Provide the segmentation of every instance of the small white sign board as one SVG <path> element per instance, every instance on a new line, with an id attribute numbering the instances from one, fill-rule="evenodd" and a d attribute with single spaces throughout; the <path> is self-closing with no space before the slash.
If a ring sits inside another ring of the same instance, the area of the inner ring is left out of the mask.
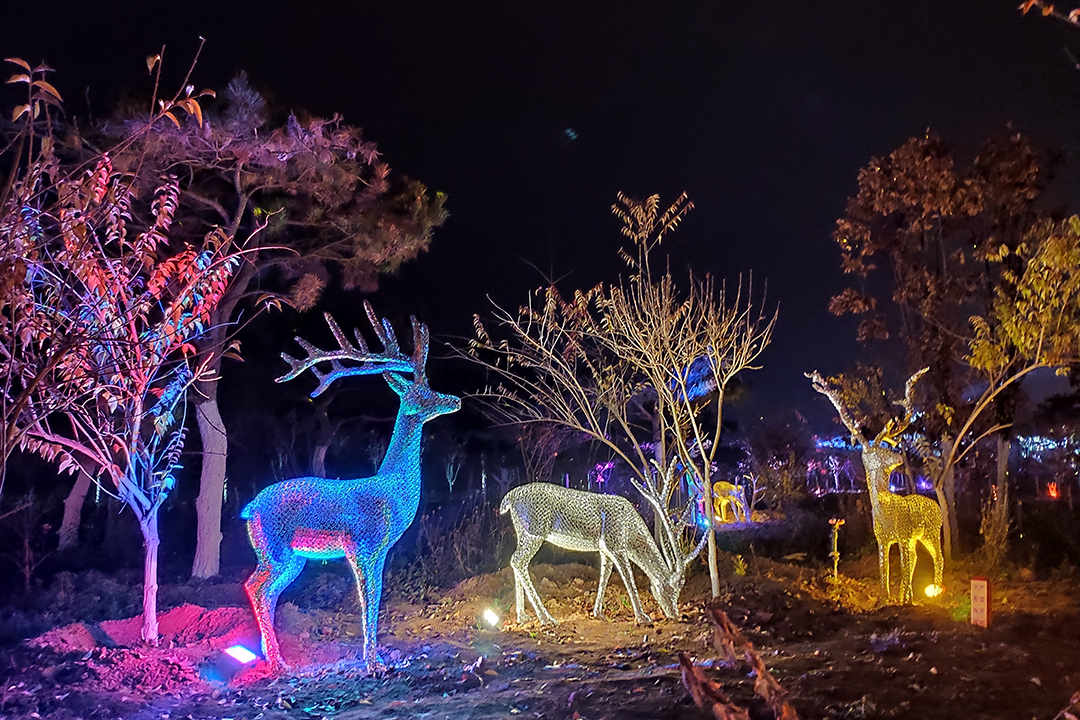
<path id="1" fill-rule="evenodd" d="M 972 624 L 985 628 L 989 626 L 991 619 L 991 593 L 989 579 L 982 577 L 973 577 L 971 581 L 971 615 L 970 620 Z"/>

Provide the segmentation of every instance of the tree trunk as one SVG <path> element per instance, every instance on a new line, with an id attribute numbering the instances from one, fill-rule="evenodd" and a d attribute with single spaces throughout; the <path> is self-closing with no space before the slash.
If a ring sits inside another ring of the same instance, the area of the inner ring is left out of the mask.
<path id="1" fill-rule="evenodd" d="M 951 462 L 942 468 L 942 472 L 939 477 L 934 478 L 933 485 L 942 514 L 943 532 L 942 552 L 944 561 L 951 562 L 956 548 L 957 519 L 955 501 L 955 473 L 954 466 Z M 942 438 L 942 457 L 948 459 L 952 458 L 953 442 L 950 438 Z"/>
<path id="2" fill-rule="evenodd" d="M 997 434 L 997 474 L 996 483 L 999 494 L 1007 481 L 1008 473 L 1009 457 L 1011 450 L 1011 440 L 1004 432 Z"/>
<path id="3" fill-rule="evenodd" d="M 715 528 L 713 498 L 711 483 L 711 478 L 705 478 L 703 482 L 703 492 L 704 508 L 708 524 L 707 534 L 708 562 L 711 586 L 711 597 L 715 599 L 720 596 L 720 582 L 717 563 L 717 551 L 715 537 Z"/>
<path id="4" fill-rule="evenodd" d="M 223 498 L 226 476 L 226 463 L 228 443 L 226 430 L 222 422 L 217 400 L 216 388 L 208 384 L 204 389 L 207 398 L 196 406 L 196 415 L 202 441 L 203 459 L 200 478 L 200 491 L 196 501 L 197 519 L 197 541 L 192 576 L 196 578 L 209 578 L 218 575 L 220 568 L 221 521 Z"/>
<path id="5" fill-rule="evenodd" d="M 59 550 L 70 550 L 78 545 L 78 533 L 81 521 L 81 511 L 92 480 L 89 474 L 84 471 L 80 471 L 73 487 L 64 503 L 64 510 L 62 522 L 59 531 Z"/>
<path id="6" fill-rule="evenodd" d="M 955 487 L 955 468 L 950 468 L 946 476 L 943 488 L 947 506 L 948 525 L 950 532 L 948 543 L 946 543 L 945 557 L 950 563 L 954 556 L 959 554 L 959 529 L 956 502 Z"/>
<path id="7" fill-rule="evenodd" d="M 946 468 L 943 474 L 934 484 L 934 488 L 941 511 L 942 517 L 943 541 L 942 546 L 944 561 L 952 562 L 956 539 L 956 525 L 957 519 L 955 505 L 955 477 L 953 467 Z"/>
<path id="8" fill-rule="evenodd" d="M 158 552 L 159 544 L 158 511 L 155 507 L 146 517 L 140 519 L 140 528 L 142 532 L 144 541 L 144 576 L 143 619 L 142 640 L 149 645 L 156 646 L 158 642 L 158 624 L 156 615 L 158 584 Z"/>
<path id="9" fill-rule="evenodd" d="M 325 460 L 329 447 L 329 443 L 321 443 L 315 446 L 312 456 L 312 473 L 315 477 L 326 478 Z"/>
<path id="10" fill-rule="evenodd" d="M 328 451 L 337 433 L 337 425 L 330 420 L 328 412 L 330 404 L 337 393 L 333 392 L 323 395 L 315 404 L 317 434 L 311 460 L 311 472 L 315 477 L 327 478 L 325 461 Z"/>
<path id="11" fill-rule="evenodd" d="M 0 436 L 0 499 L 2 499 L 4 486 L 6 482 L 7 470 L 7 465 L 10 458 L 10 454 L 6 446 L 6 442 Z"/>

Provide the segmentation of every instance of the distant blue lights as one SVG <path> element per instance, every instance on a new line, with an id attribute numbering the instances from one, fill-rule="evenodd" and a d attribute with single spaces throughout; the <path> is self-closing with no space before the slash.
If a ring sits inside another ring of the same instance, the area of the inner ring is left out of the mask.
<path id="1" fill-rule="evenodd" d="M 1051 437 L 1038 435 L 1018 436 L 1017 441 L 1022 457 L 1042 460 L 1044 454 L 1061 451 L 1067 454 L 1080 456 L 1080 443 L 1074 435 L 1059 439 Z"/>
<path id="2" fill-rule="evenodd" d="M 861 451 L 860 446 L 851 439 L 850 435 L 839 435 L 831 438 L 821 438 L 814 436 L 815 447 L 819 449 L 837 449 L 853 451 Z"/>

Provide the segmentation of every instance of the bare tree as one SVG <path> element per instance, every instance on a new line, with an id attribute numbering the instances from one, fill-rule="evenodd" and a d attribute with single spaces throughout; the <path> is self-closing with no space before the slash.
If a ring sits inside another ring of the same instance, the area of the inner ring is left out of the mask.
<path id="1" fill-rule="evenodd" d="M 632 241 L 632 251 L 621 253 L 631 269 L 628 279 L 609 287 L 599 285 L 565 299 L 553 285 L 537 291 L 516 315 L 496 307 L 496 322 L 510 339 L 494 340 L 477 317 L 472 356 L 497 374 L 500 382 L 480 393 L 493 413 L 512 423 L 560 425 L 605 446 L 632 471 L 631 482 L 653 510 L 658 547 L 671 567 L 683 562 L 693 552 L 681 537 L 693 499 L 681 507 L 675 506 L 676 491 L 685 478 L 700 486 L 711 522 L 711 464 L 719 444 L 724 391 L 739 372 L 749 369 L 770 340 L 775 319 L 752 307 L 749 286 L 730 295 L 710 279 L 689 279 L 689 291 L 681 292 L 669 270 L 655 278 L 648 257 L 692 206 L 683 196 L 661 213 L 657 195 L 638 203 L 621 195 L 613 210 L 623 223 L 623 234 Z M 701 539 L 709 542 L 713 595 L 720 594 L 713 532 Z"/>
<path id="2" fill-rule="evenodd" d="M 47 547 L 47 539 L 50 528 L 46 520 L 50 510 L 47 504 L 32 491 L 27 495 L 15 501 L 15 507 L 0 513 L 0 529 L 8 536 L 11 547 L 3 556 L 17 568 L 22 578 L 24 592 L 30 592 L 32 578 L 35 571 L 52 553 Z"/>
<path id="3" fill-rule="evenodd" d="M 574 433 L 565 426 L 553 423 L 526 423 L 519 427 L 518 442 L 525 469 L 527 481 L 546 481 L 550 479 L 559 452 L 575 444 Z M 500 485 L 500 489 L 504 495 L 509 488 Z"/>
<path id="4" fill-rule="evenodd" d="M 452 497 L 454 487 L 465 461 L 465 455 L 457 448 L 455 448 L 447 455 L 444 469 L 449 488 L 449 493 Z"/>

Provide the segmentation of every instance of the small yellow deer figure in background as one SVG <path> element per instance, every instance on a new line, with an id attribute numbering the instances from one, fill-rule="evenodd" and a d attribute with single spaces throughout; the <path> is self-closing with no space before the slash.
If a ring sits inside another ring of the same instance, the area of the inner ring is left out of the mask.
<path id="1" fill-rule="evenodd" d="M 730 506 L 732 517 L 731 522 L 748 522 L 750 517 L 745 494 L 740 486 L 724 481 L 720 481 L 713 484 L 714 517 L 719 517 L 722 523 L 729 523 L 727 511 Z"/>
<path id="2" fill-rule="evenodd" d="M 889 550 L 894 543 L 899 545 L 901 566 L 901 604 L 913 601 L 912 583 L 915 565 L 917 544 L 921 542 L 931 554 L 935 570 L 935 582 L 926 591 L 929 596 L 941 593 L 943 566 L 941 543 L 942 516 L 938 503 L 921 495 L 899 495 L 888 490 L 891 472 L 903 464 L 903 457 L 896 449 L 899 437 L 910 423 L 912 415 L 911 392 L 915 383 L 928 370 L 924 369 L 907 380 L 904 400 L 899 404 L 906 410 L 903 419 L 892 418 L 873 441 L 867 441 L 841 401 L 838 392 L 827 383 L 817 371 L 805 375 L 813 381 L 813 388 L 830 399 L 843 422 L 860 446 L 871 502 L 874 532 L 878 544 L 880 581 L 886 601 L 891 598 L 889 583 Z"/>

